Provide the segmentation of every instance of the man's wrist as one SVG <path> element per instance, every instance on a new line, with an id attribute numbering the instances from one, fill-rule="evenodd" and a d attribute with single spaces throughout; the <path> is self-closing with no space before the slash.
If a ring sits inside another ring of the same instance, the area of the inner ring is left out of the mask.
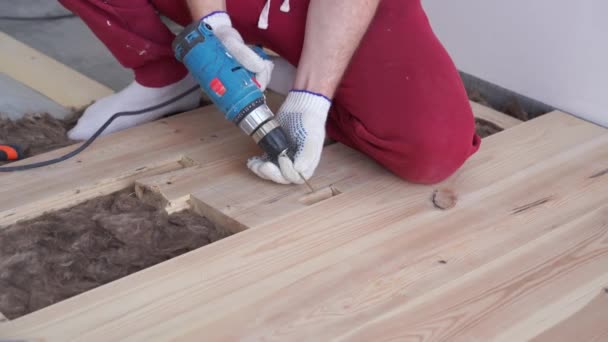
<path id="1" fill-rule="evenodd" d="M 325 98 L 329 101 L 332 99 L 336 88 L 322 81 L 315 82 L 314 80 L 304 78 L 300 80 L 296 79 L 294 83 L 294 91 L 305 91 L 317 95 L 321 96 Z"/>
<path id="2" fill-rule="evenodd" d="M 304 95 L 312 96 L 325 99 L 325 100 L 331 104 L 332 100 L 327 96 L 322 93 L 306 89 L 302 89 L 295 88 L 290 91 L 290 93 L 297 94 L 301 96 L 306 96 Z"/>
<path id="3" fill-rule="evenodd" d="M 226 11 L 225 0 L 187 0 L 187 4 L 190 11 L 191 16 L 194 21 L 200 21 L 207 16 L 217 11 Z"/>
<path id="4" fill-rule="evenodd" d="M 337 83 L 332 80 L 331 77 L 321 76 L 313 69 L 309 68 L 308 69 L 303 65 L 299 65 L 298 68 L 296 78 L 294 82 L 294 89 L 303 89 L 323 96 L 328 99 L 332 99 L 336 91 Z"/>
<path id="5" fill-rule="evenodd" d="M 232 23 L 230 18 L 227 12 L 223 11 L 213 11 L 202 18 L 199 20 L 208 24 L 213 28 L 219 27 L 222 26 L 232 26 Z"/>

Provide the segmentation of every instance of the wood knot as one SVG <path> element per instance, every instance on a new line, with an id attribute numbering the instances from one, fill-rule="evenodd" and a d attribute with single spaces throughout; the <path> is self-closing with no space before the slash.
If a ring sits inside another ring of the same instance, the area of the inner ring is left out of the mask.
<path id="1" fill-rule="evenodd" d="M 457 195 L 453 191 L 449 189 L 438 189 L 440 190 L 435 190 L 432 196 L 432 200 L 433 204 L 437 209 L 444 210 L 448 210 L 453 208 L 456 206 L 458 199 Z"/>

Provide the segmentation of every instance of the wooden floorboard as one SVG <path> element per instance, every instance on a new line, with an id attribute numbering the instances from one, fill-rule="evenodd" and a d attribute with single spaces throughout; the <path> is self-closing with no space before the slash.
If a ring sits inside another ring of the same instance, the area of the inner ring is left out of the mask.
<path id="1" fill-rule="evenodd" d="M 196 209 L 208 215 L 216 214 L 221 221 L 228 212 L 231 224 L 237 232 L 244 226 L 254 226 L 272 217 L 276 217 L 304 207 L 320 199 L 313 196 L 307 196 L 308 190 L 305 186 L 285 187 L 258 181 L 244 166 L 246 159 L 260 152 L 253 142 L 229 123 L 213 107 L 206 107 L 194 111 L 100 138 L 91 147 L 72 159 L 46 168 L 0 176 L 0 229 L 17 221 L 32 218 L 46 212 L 69 207 L 89 199 L 123 189 L 132 185 L 137 179 L 140 186 L 156 190 L 167 197 L 169 211 L 182 209 L 194 205 Z M 357 186 L 359 181 L 368 180 L 378 167 L 367 158 L 342 146 L 330 146 L 312 183 L 324 199 L 323 194 L 332 195 L 332 189 L 343 192 Z M 15 165 L 54 158 L 74 149 L 75 145 L 19 162 Z M 275 110 L 280 104 L 283 97 L 276 94 L 269 94 L 269 102 Z M 253 197 L 256 203 L 246 202 L 252 198 L 251 193 L 264 191 L 264 196 Z M 214 199 L 203 202 L 197 200 L 200 196 Z M 339 167 L 345 162 L 353 167 L 345 168 Z M 287 196 L 288 200 L 272 201 Z M 221 177 L 215 176 L 214 172 L 225 175 Z M 264 208 L 264 201 L 271 202 Z M 281 208 L 272 203 L 277 203 L 285 207 Z M 230 187 L 231 192 L 223 191 Z"/>
<path id="2" fill-rule="evenodd" d="M 241 231 L 249 227 L 254 227 L 268 222 L 269 218 L 277 219 L 333 196 L 340 195 L 364 184 L 380 174 L 379 166 L 356 152 L 340 144 L 336 144 L 325 148 L 323 159 L 311 184 L 316 189 L 315 194 L 309 194 L 308 188 L 304 187 L 295 188 L 251 181 L 254 176 L 246 169 L 242 167 L 242 159 L 223 160 L 218 163 L 191 168 L 137 180 L 138 194 L 143 199 L 152 196 L 148 202 L 152 204 L 163 198 L 162 204 L 170 213 L 192 207 L 202 215 L 213 217 L 216 222 L 220 222 L 236 231 Z M 477 117 L 483 118 L 504 128 L 510 128 L 522 122 L 521 121 L 478 104 L 472 104 Z M 281 96 L 275 94 L 277 103 L 281 100 Z"/>
<path id="3" fill-rule="evenodd" d="M 4 73 L 13 79 L 37 91 L 66 108 L 79 109 L 91 104 L 95 100 L 113 93 L 111 89 L 93 80 L 28 46 L 0 31 L 0 73 Z"/>
<path id="4" fill-rule="evenodd" d="M 532 339 L 532 341 L 539 342 L 568 341 L 592 341 L 597 342 L 608 341 L 608 326 L 605 321 L 608 316 L 608 288 L 606 286 L 599 291 L 595 288 L 590 291 L 577 293 L 577 296 L 573 296 L 572 301 L 563 304 L 575 305 L 579 303 L 583 305 L 579 311 L 561 321 L 538 336 Z M 557 316 L 560 311 L 553 311 Z M 551 309 L 559 310 L 560 306 Z M 608 283 L 603 284 L 608 285 Z"/>
<path id="5" fill-rule="evenodd" d="M 198 320 L 199 327 L 185 336 L 192 338 L 204 330 L 210 340 L 233 339 L 242 337 L 279 340 L 327 339 L 349 333 L 390 309 L 399 310 L 425 297 L 427 291 L 442 286 L 451 280 L 480 268 L 486 263 L 512 251 L 520 245 L 550 232 L 551 227 L 605 203 L 607 183 L 595 189 L 589 196 L 598 196 L 593 203 L 584 201 L 575 206 L 566 204 L 581 200 L 582 193 L 571 194 L 569 190 L 588 175 L 589 170 L 581 170 L 579 174 L 572 173 L 581 163 L 591 161 L 591 154 L 585 159 L 573 162 L 563 172 L 569 176 L 561 189 L 555 189 L 555 202 L 519 213 L 518 201 L 532 202 L 536 195 L 527 191 L 549 188 L 562 174 L 547 178 L 532 189 L 512 187 L 521 180 L 516 176 L 494 187 L 493 191 L 481 190 L 462 197 L 461 207 L 442 218 L 434 211 L 408 210 L 408 205 L 397 200 L 398 191 L 372 184 L 353 209 L 326 203 L 327 210 L 319 218 L 318 212 L 292 216 L 290 222 L 306 222 L 296 226 L 304 232 L 299 233 L 288 228 L 286 220 L 272 224 L 276 231 L 289 229 L 287 233 L 295 242 L 284 248 L 278 244 L 279 238 L 267 243 L 281 249 L 274 259 L 257 260 L 256 264 L 270 267 L 283 254 L 290 268 L 266 275 L 260 280 L 235 285 L 239 280 L 231 279 L 222 285 L 230 287 L 230 292 L 205 296 L 203 307 L 192 310 L 205 319 Z M 356 340 L 381 340 L 390 336 L 385 326 L 380 325 L 373 334 Z M 536 177 L 562 162 L 565 158 L 558 158 L 529 174 Z M 346 218 L 362 215 L 360 220 L 343 224 L 331 209 L 342 209 Z M 588 145 L 591 152 L 597 153 L 606 149 L 608 138 Z M 392 211 L 370 210 L 375 202 L 392 203 Z M 594 260 L 594 270 L 602 272 L 600 265 L 605 264 L 606 250 Z M 396 330 L 408 333 L 404 321 L 395 320 Z M 251 266 L 236 269 L 245 274 L 257 267 Z M 483 287 L 468 285 L 472 292 L 478 293 Z M 553 210 L 561 210 L 560 215 L 546 215 Z M 597 230 L 606 232 L 606 226 L 595 226 Z M 315 229 L 307 229 L 306 223 L 314 223 Z M 316 247 L 328 243 L 332 248 Z M 484 218 L 486 212 L 497 214 Z M 380 188 L 377 194 L 372 191 L 376 186 Z M 307 256 L 296 256 L 304 250 Z M 510 274 L 503 269 L 497 273 Z M 548 252 L 543 248 L 535 252 Z M 518 227 L 514 224 L 529 223 Z"/>
<path id="6" fill-rule="evenodd" d="M 22 172 L 5 174 L 0 177 L 0 227 L 25 219 L 34 217 L 44 212 L 68 207 L 88 199 L 123 189 L 133 184 L 135 179 L 180 169 L 196 163 L 206 163 L 219 159 L 223 155 L 218 149 L 218 140 L 238 156 L 238 151 L 255 147 L 213 110 L 206 108 L 173 118 L 159 121 L 130 130 L 100 138 L 91 147 L 72 159 L 48 167 Z M 26 164 L 59 156 L 73 150 L 75 146 L 65 148 L 24 160 L 14 164 Z"/>
<path id="7" fill-rule="evenodd" d="M 115 341 L 186 340 L 369 341 L 400 340 L 499 341 L 605 341 L 608 337 L 606 325 L 608 290 L 608 130 L 557 111 L 524 123 L 471 101 L 475 116 L 507 129 L 484 140 L 480 151 L 449 179 L 434 186 L 411 185 L 400 180 L 363 155 L 338 143 L 327 147 L 312 183 L 317 191 L 312 195 L 305 186 L 281 186 L 256 178 L 244 167 L 247 158 L 260 152 L 253 142 L 230 124 L 211 106 L 103 137 L 82 154 L 66 162 L 30 172 L 9 174 L 0 176 L 0 227 L 134 185 L 139 197 L 172 212 L 190 208 L 239 233 L 205 247 L 1 325 L 0 339 Z M 112 91 L 5 35 L 0 33 L 0 48 L 18 52 L 0 56 L 0 70 L 67 107 L 82 107 Z M 18 163 L 47 159 L 75 148 L 69 147 Z M 275 110 L 283 98 L 271 92 L 268 99 Z M 51 71 L 51 77 L 35 78 L 36 73 Z"/>
<path id="8" fill-rule="evenodd" d="M 262 181 L 244 174 L 241 157 L 256 150 L 241 145 L 240 134 L 207 116 L 204 122 L 220 127 L 218 135 L 197 121 L 202 115 L 187 115 L 130 132 L 158 133 L 159 144 L 154 143 L 151 155 L 132 161 L 142 153 L 125 134 L 114 140 L 104 140 L 98 147 L 101 157 L 129 170 L 169 154 L 198 164 L 154 176 L 129 176 L 132 183 L 141 179 L 150 189 L 167 179 L 182 180 L 177 174 L 186 175 L 173 194 L 178 206 L 187 206 L 193 199 L 250 229 L 223 240 L 5 324 L 0 337 L 62 341 L 76 339 L 91 341 L 172 339 L 189 340 L 375 340 L 402 339 L 441 340 L 482 340 L 542 337 L 565 324 L 594 324 L 596 309 L 588 293 L 598 293 L 608 282 L 608 207 L 608 130 L 556 111 L 484 139 L 481 150 L 453 177 L 433 187 L 404 183 L 362 156 L 355 160 L 369 169 L 351 178 L 363 180 L 360 185 L 348 185 L 340 194 L 306 206 L 300 201 L 304 186 L 289 192 L 278 186 L 261 189 Z M 335 158 L 354 158 L 347 149 L 333 147 L 337 156 L 322 160 L 319 187 L 344 181 L 345 171 L 331 165 Z M 81 164 L 75 182 L 92 181 L 84 175 L 89 167 L 101 167 L 90 154 Z M 438 195 L 453 200 L 450 210 L 439 210 L 432 202 Z M 256 207 L 274 219 L 264 222 L 254 215 Z M 265 201 L 254 201 L 244 191 L 259 191 Z M 230 159 L 219 157 L 225 150 L 235 151 Z M 237 185 L 216 180 L 224 174 Z M 129 145 L 128 158 L 116 150 Z M 232 200 L 237 210 L 225 210 Z M 230 200 L 213 196 L 234 194 Z M 599 327 L 592 336 L 604 336 Z M 193 188 L 187 196 L 183 184 Z M 157 189 L 166 194 L 172 187 Z M 559 316 L 551 308 L 561 308 Z"/>
<path id="9" fill-rule="evenodd" d="M 304 186 L 292 187 L 255 181 L 255 177 L 243 165 L 243 160 L 238 160 L 183 170 L 136 181 L 139 185 L 149 190 L 145 193 L 159 193 L 166 199 L 168 209 L 188 207 L 187 202 L 203 215 L 210 217 L 235 231 L 239 231 L 268 223 L 270 218 L 278 219 L 334 196 L 340 196 L 372 180 L 378 175 L 382 174 L 380 167 L 359 153 L 341 144 L 335 144 L 325 148 L 324 159 L 317 170 L 314 179 L 310 183 L 315 187 L 315 193 L 311 194 L 309 189 Z"/>

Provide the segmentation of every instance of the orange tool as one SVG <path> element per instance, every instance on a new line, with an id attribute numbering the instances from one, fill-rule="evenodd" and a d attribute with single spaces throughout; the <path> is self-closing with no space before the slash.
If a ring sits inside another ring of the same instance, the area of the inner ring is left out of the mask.
<path id="1" fill-rule="evenodd" d="M 23 155 L 22 152 L 21 148 L 15 145 L 4 145 L 0 144 L 0 161 L 15 161 L 21 159 Z"/>

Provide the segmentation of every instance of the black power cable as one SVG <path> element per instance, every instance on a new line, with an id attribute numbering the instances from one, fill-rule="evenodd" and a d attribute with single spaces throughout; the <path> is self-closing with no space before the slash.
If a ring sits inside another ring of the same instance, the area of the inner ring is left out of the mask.
<path id="1" fill-rule="evenodd" d="M 76 17 L 76 15 L 72 14 L 65 14 L 61 15 L 39 16 L 28 17 L 10 16 L 0 16 L 0 20 L 22 21 L 45 21 L 58 20 Z"/>
<path id="2" fill-rule="evenodd" d="M 135 111 L 128 111 L 116 113 L 101 126 L 96 132 L 96 133 L 75 150 L 55 159 L 19 166 L 10 166 L 0 167 L 0 172 L 9 172 L 22 171 L 46 166 L 64 161 L 75 156 L 84 150 L 95 141 L 95 140 L 117 117 L 137 115 L 161 108 L 177 101 L 201 88 L 197 85 L 183 93 L 162 103 L 150 107 Z"/>

